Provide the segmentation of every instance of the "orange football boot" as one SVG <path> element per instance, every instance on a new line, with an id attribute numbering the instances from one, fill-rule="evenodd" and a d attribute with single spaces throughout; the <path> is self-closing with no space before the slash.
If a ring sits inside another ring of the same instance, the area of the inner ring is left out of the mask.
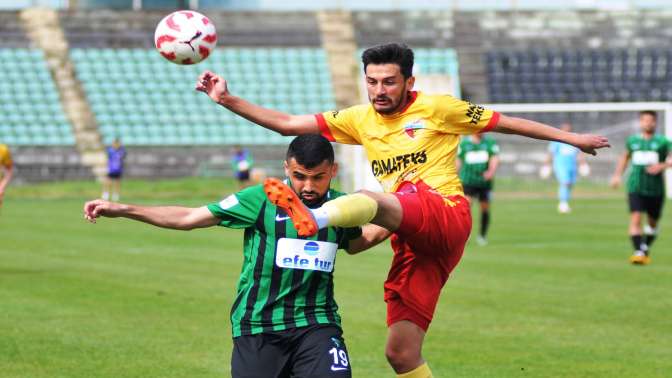
<path id="1" fill-rule="evenodd" d="M 304 237 L 312 236 L 318 232 L 318 226 L 311 212 L 303 203 L 295 191 L 280 180 L 275 178 L 268 178 L 264 180 L 263 187 L 265 193 L 269 201 L 285 211 L 292 221 L 296 230 L 298 235 Z"/>

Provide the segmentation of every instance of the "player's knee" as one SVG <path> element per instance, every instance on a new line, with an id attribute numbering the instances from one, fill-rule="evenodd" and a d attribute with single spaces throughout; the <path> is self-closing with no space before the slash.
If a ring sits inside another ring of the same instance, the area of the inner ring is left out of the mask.
<path id="1" fill-rule="evenodd" d="M 385 353 L 388 363 L 392 366 L 395 371 L 406 371 L 415 367 L 422 361 L 420 350 L 416 350 L 408 345 L 401 343 L 389 343 L 386 347 Z"/>

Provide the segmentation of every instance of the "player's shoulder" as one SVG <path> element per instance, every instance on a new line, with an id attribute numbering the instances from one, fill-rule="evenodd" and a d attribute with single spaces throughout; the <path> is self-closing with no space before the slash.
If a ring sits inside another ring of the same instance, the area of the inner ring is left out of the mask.
<path id="1" fill-rule="evenodd" d="M 330 188 L 327 195 L 327 201 L 332 200 L 334 199 L 348 194 L 349 193 L 342 192 L 338 190 L 331 188 Z"/>
<path id="2" fill-rule="evenodd" d="M 366 116 L 372 109 L 371 104 L 358 104 L 338 110 L 333 110 L 322 113 L 326 121 L 334 121 L 345 120 L 360 119 Z"/>
<path id="3" fill-rule="evenodd" d="M 636 143 L 642 140 L 641 136 L 638 134 L 634 134 L 627 137 L 626 142 L 628 144 Z"/>
<path id="4" fill-rule="evenodd" d="M 665 136 L 661 134 L 656 134 L 654 137 L 654 141 L 657 141 L 655 142 L 665 144 L 669 143 L 669 139 Z"/>
<path id="5" fill-rule="evenodd" d="M 433 107 L 441 107 L 446 106 L 457 105 L 463 101 L 449 94 L 427 94 L 423 92 L 418 92 L 416 99 L 418 103 Z"/>
<path id="6" fill-rule="evenodd" d="M 235 196 L 240 199 L 259 201 L 261 203 L 267 200 L 262 184 L 258 184 L 256 185 L 250 186 L 235 193 Z"/>

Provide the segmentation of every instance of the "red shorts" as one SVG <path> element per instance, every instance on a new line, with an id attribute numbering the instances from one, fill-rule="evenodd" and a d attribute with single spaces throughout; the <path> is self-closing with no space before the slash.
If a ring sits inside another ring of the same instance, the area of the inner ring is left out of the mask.
<path id="1" fill-rule="evenodd" d="M 403 215 L 400 227 L 392 236 L 391 240 L 394 256 L 388 277 L 384 286 L 388 312 L 387 317 L 388 326 L 400 320 L 410 320 L 426 331 L 432 319 L 441 290 L 452 271 L 460 260 L 470 233 L 472 224 L 469 202 L 461 196 L 446 197 L 433 190 L 423 183 L 403 185 L 395 195 L 400 201 L 403 211 Z"/>

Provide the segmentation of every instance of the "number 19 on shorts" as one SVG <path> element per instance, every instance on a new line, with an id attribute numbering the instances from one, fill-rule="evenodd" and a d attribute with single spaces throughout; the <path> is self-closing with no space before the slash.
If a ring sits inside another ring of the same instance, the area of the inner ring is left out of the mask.
<path id="1" fill-rule="evenodd" d="M 334 347 L 329 350 L 329 354 L 333 357 L 333 363 L 331 366 L 331 370 L 334 371 L 349 370 L 349 363 L 347 353 L 344 349 Z"/>

